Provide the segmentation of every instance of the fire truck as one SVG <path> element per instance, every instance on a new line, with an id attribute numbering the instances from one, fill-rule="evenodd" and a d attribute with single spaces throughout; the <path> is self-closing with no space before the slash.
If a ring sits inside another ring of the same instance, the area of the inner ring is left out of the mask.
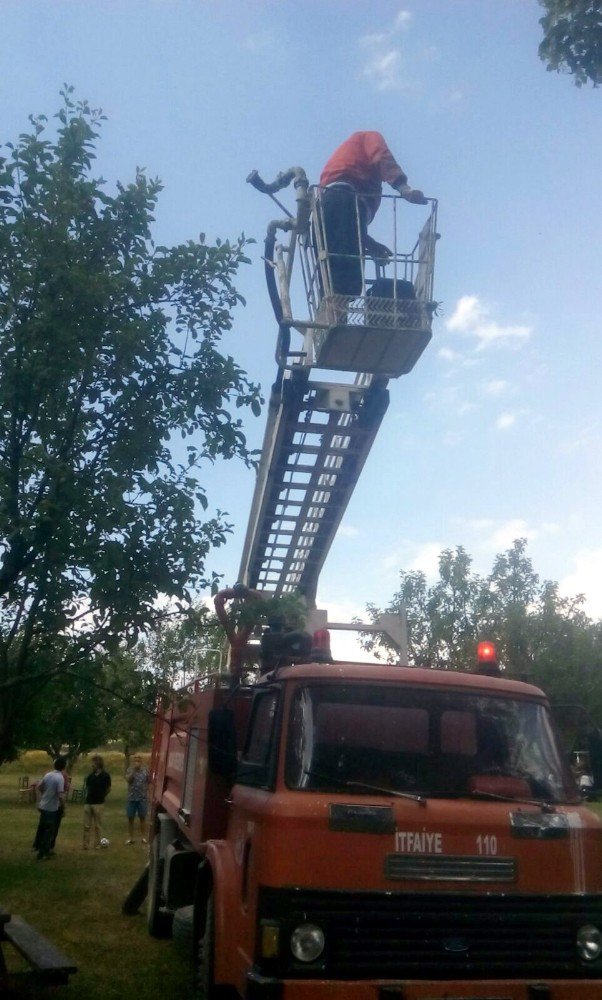
<path id="1" fill-rule="evenodd" d="M 317 578 L 388 404 L 387 380 L 409 373 L 430 340 L 438 203 L 430 199 L 416 245 L 402 252 L 397 235 L 400 218 L 408 225 L 398 197 L 386 198 L 393 248 L 386 262 L 369 260 L 358 237 L 354 265 L 359 281 L 351 295 L 335 285 L 320 188 L 309 185 L 303 169 L 293 167 L 268 185 L 254 171 L 249 181 L 278 203 L 285 215 L 269 225 L 265 248 L 266 279 L 278 326 L 277 375 L 269 403 L 264 443 L 237 585 L 218 594 L 215 605 L 231 646 L 228 669 L 191 681 L 158 716 L 153 743 L 153 792 L 147 916 L 150 934 L 184 940 L 194 962 L 195 995 L 203 1000 L 234 998 L 277 1000 L 570 1000 L 602 998 L 602 822 L 584 802 L 558 740 L 546 695 L 534 686 L 502 676 L 492 644 L 481 643 L 474 673 L 409 666 L 402 622 L 378 621 L 400 653 L 398 665 L 334 661 L 329 651 L 327 616 L 315 608 Z M 276 617 L 257 633 L 253 612 L 266 595 L 303 594 L 308 625 L 300 632 Z M 288 212 L 275 195 L 292 182 L 296 197 L 296 211 Z M 290 235 L 286 245 L 276 242 L 279 229 Z"/>

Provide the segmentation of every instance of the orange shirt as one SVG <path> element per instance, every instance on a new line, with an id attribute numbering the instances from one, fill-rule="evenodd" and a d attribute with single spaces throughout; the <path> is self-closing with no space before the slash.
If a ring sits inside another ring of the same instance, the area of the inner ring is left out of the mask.
<path id="1" fill-rule="evenodd" d="M 372 130 L 354 133 L 337 148 L 324 167 L 320 179 L 320 185 L 324 186 L 336 182 L 347 182 L 359 193 L 367 196 L 372 219 L 379 206 L 382 190 L 382 182 L 388 182 L 391 186 L 407 183 L 407 176 L 394 158 L 381 134 Z"/>

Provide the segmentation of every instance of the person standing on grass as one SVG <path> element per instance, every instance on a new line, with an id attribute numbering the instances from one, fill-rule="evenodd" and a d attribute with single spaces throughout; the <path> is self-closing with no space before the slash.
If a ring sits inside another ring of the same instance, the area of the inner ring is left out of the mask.
<path id="1" fill-rule="evenodd" d="M 100 848 L 102 836 L 102 825 L 105 800 L 111 789 L 111 778 L 108 772 L 104 770 L 104 762 L 102 757 L 96 754 L 91 757 L 92 770 L 85 778 L 85 796 L 83 830 L 83 849 L 88 849 L 90 842 L 90 834 L 92 831 L 94 848 Z"/>
<path id="2" fill-rule="evenodd" d="M 134 763 L 132 768 L 128 769 L 126 773 L 126 781 L 128 785 L 126 812 L 128 818 L 129 834 L 126 844 L 130 845 L 134 843 L 134 825 L 135 817 L 139 816 L 141 839 L 143 844 L 147 843 L 146 821 L 148 805 L 148 789 L 150 777 L 148 769 L 143 766 L 141 754 L 136 754 L 133 758 Z"/>
<path id="3" fill-rule="evenodd" d="M 54 856 L 54 845 L 60 821 L 64 813 L 65 799 L 65 779 L 64 772 L 66 765 L 66 758 L 59 756 L 54 762 L 54 769 L 46 773 L 37 787 L 38 796 L 39 821 L 34 843 L 38 860 L 47 860 Z"/>

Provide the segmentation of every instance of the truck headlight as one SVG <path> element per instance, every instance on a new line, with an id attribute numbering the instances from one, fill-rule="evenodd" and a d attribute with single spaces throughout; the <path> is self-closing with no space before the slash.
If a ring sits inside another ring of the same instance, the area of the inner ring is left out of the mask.
<path id="1" fill-rule="evenodd" d="M 582 960 L 589 961 L 594 961 L 599 958 L 602 952 L 602 933 L 596 926 L 590 925 L 584 925 L 577 931 L 577 950 Z"/>
<path id="2" fill-rule="evenodd" d="M 325 940 L 323 931 L 318 926 L 311 924 L 301 924 L 292 933 L 290 942 L 291 950 L 295 958 L 299 961 L 308 963 L 314 961 L 320 956 L 324 949 Z"/>

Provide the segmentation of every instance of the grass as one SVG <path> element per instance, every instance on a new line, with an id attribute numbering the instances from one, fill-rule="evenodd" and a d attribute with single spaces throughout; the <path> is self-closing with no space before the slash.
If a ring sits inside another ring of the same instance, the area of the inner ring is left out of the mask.
<path id="1" fill-rule="evenodd" d="M 81 851 L 83 806 L 69 803 L 57 842 L 57 854 L 54 860 L 40 864 L 30 849 L 37 823 L 36 806 L 17 803 L 18 778 L 24 774 L 36 779 L 49 769 L 49 759 L 44 752 L 34 751 L 0 770 L 0 903 L 12 913 L 18 913 L 74 960 L 79 970 L 69 985 L 44 992 L 39 989 L 28 995 L 38 1000 L 155 1000 L 159 996 L 186 1000 L 190 995 L 190 968 L 176 953 L 170 942 L 154 940 L 147 933 L 144 912 L 131 918 L 121 915 L 122 901 L 145 865 L 147 855 L 143 845 L 125 846 L 127 827 L 124 809 L 126 788 L 123 773 L 123 757 L 119 754 L 105 754 L 105 765 L 113 777 L 113 787 L 105 809 L 105 834 L 110 840 L 110 849 Z M 74 785 L 79 788 L 89 767 L 85 761 L 74 770 Z M 591 805 L 602 818 L 602 803 Z"/>
<path id="2" fill-rule="evenodd" d="M 104 835 L 110 839 L 109 849 L 82 851 L 83 806 L 69 803 L 57 840 L 55 859 L 39 863 L 30 848 L 37 824 L 37 807 L 18 803 L 18 778 L 27 773 L 31 780 L 41 777 L 51 766 L 45 752 L 34 751 L 0 770 L 0 904 L 10 912 L 19 914 L 69 956 L 79 968 L 68 986 L 42 991 L 39 987 L 30 995 L 43 1000 L 127 1000 L 155 1000 L 158 995 L 186 1000 L 190 994 L 191 969 L 176 953 L 169 941 L 154 940 L 147 932 L 143 906 L 137 916 L 122 916 L 122 902 L 147 861 L 146 849 L 140 842 L 126 847 L 127 825 L 125 814 L 126 789 L 122 754 L 104 754 L 106 767 L 112 775 L 113 787 L 105 808 Z M 75 788 L 80 786 L 90 767 L 85 760 L 77 765 L 73 774 Z M 11 957 L 12 949 L 5 945 L 4 952 L 12 969 L 24 967 Z"/>

